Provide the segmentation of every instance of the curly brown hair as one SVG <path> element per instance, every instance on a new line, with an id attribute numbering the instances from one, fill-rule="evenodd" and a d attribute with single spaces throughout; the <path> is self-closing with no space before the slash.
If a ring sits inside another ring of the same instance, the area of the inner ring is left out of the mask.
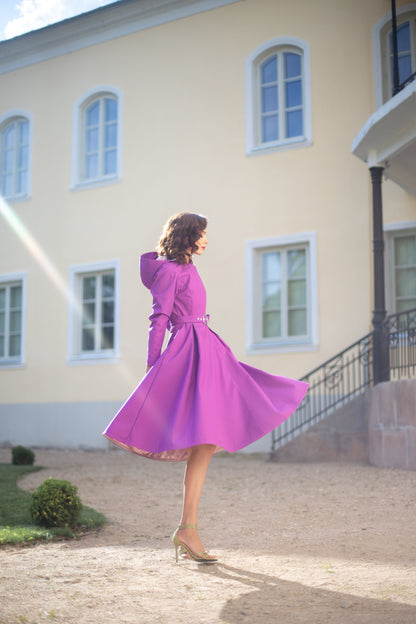
<path id="1" fill-rule="evenodd" d="M 198 214 L 183 212 L 172 216 L 165 225 L 157 249 L 158 255 L 164 255 L 169 260 L 173 260 L 179 264 L 186 264 L 190 263 L 192 254 L 198 249 L 196 243 L 201 237 L 207 226 L 207 218 Z"/>

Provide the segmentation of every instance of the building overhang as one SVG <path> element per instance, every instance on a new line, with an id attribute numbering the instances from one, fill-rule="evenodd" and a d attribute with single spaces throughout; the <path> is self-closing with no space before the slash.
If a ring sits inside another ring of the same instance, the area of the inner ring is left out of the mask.
<path id="1" fill-rule="evenodd" d="M 353 154 L 367 163 L 368 167 L 380 166 L 385 168 L 385 176 L 410 193 L 416 196 L 416 81 L 413 81 L 401 91 L 382 106 L 370 117 L 354 139 L 351 147 Z"/>
<path id="2" fill-rule="evenodd" d="M 13 38 L 0 42 L 0 75 L 40 62 L 143 30 L 195 15 L 207 11 L 243 1 L 241 0 L 122 0 L 81 14 Z"/>

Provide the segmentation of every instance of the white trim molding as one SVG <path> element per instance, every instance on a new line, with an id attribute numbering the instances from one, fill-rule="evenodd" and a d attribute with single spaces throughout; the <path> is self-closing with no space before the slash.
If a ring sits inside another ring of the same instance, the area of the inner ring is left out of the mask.
<path id="1" fill-rule="evenodd" d="M 22 288 L 21 337 L 21 351 L 19 359 L 13 360 L 11 359 L 0 362 L 0 370 L 9 369 L 24 368 L 26 361 L 26 328 L 27 306 L 27 271 L 7 274 L 0 274 L 0 285 L 2 284 L 21 283 Z"/>
<path id="2" fill-rule="evenodd" d="M 69 287 L 71 295 L 68 299 L 68 324 L 67 347 L 67 364 L 76 365 L 111 363 L 118 362 L 120 357 L 120 259 L 114 259 L 112 260 L 74 265 L 69 268 Z M 80 278 L 85 274 L 106 272 L 108 271 L 114 271 L 115 279 L 115 298 L 114 321 L 114 348 L 107 352 L 91 353 L 80 353 L 79 341 L 80 321 L 82 317 L 82 306 L 80 298 L 79 286 Z"/>
<path id="3" fill-rule="evenodd" d="M 71 175 L 70 186 L 71 190 L 80 190 L 97 187 L 121 181 L 122 171 L 123 141 L 123 92 L 119 89 L 111 85 L 104 84 L 93 87 L 79 97 L 73 107 L 72 134 Z M 87 107 L 92 101 L 107 95 L 112 96 L 116 98 L 118 107 L 117 118 L 117 163 L 116 172 L 108 176 L 101 176 L 94 179 L 90 179 L 84 180 L 82 173 L 84 150 L 84 114 Z"/>
<path id="4" fill-rule="evenodd" d="M 28 140 L 29 142 L 28 157 L 27 189 L 25 193 L 18 195 L 13 195 L 5 198 L 8 203 L 12 203 L 24 201 L 31 198 L 32 186 L 32 175 L 33 141 L 33 115 L 29 112 L 23 109 L 12 109 L 0 116 L 0 134 L 5 127 L 10 123 L 17 120 L 22 119 L 28 122 Z"/>
<path id="5" fill-rule="evenodd" d="M 273 352 L 274 353 L 302 352 L 316 350 L 319 343 L 318 305 L 318 280 L 316 232 L 308 232 L 290 235 L 246 241 L 246 351 L 250 354 Z M 307 295 L 308 305 L 308 320 L 309 330 L 307 338 L 278 340 L 263 342 L 259 342 L 257 334 L 256 307 L 258 300 L 255 287 L 258 277 L 256 269 L 256 256 L 265 249 L 291 246 L 292 245 L 305 245 L 308 250 L 308 291 Z"/>
<path id="6" fill-rule="evenodd" d="M 245 62 L 245 108 L 246 130 L 246 155 L 252 155 L 261 154 L 308 146 L 312 144 L 312 114 L 311 89 L 310 47 L 308 43 L 296 37 L 276 37 L 261 44 L 248 56 Z M 258 144 L 256 116 L 258 109 L 257 79 L 258 61 L 267 51 L 284 47 L 298 48 L 302 55 L 303 117 L 303 136 L 276 141 L 274 144 L 268 144 L 263 146 Z"/>
<path id="7" fill-rule="evenodd" d="M 110 4 L 14 38 L 0 42 L 0 74 L 8 72 L 114 39 L 200 13 L 232 4 L 243 0 L 124 0 L 120 2 L 114 2 Z"/>

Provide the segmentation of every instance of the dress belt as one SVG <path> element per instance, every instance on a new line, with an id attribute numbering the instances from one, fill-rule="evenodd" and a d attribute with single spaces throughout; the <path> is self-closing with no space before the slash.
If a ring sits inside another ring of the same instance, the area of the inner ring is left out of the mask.
<path id="1" fill-rule="evenodd" d="M 209 313 L 204 315 L 196 316 L 190 316 L 172 317 L 169 319 L 170 329 L 171 331 L 181 325 L 187 323 L 203 323 L 207 325 L 210 317 Z"/>

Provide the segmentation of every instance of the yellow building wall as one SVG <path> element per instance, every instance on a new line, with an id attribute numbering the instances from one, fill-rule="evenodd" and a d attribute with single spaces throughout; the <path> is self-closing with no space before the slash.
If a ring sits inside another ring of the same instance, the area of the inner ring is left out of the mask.
<path id="1" fill-rule="evenodd" d="M 48 276 L 16 236 L 1 223 L 1 273 L 28 270 L 26 364 L 22 369 L 0 371 L 2 402 L 111 401 L 124 399 L 141 378 L 145 363 L 150 296 L 139 282 L 138 255 L 153 248 L 167 217 L 180 210 L 200 212 L 209 217 L 208 250 L 196 263 L 207 287 L 211 325 L 228 342 L 239 359 L 274 373 L 298 378 L 370 330 L 372 302 L 371 217 L 371 189 L 367 167 L 351 154 L 351 141 L 374 110 L 371 29 L 388 10 L 390 3 L 376 0 L 329 0 L 285 2 L 266 0 L 247 0 L 106 42 L 0 76 L 0 114 L 17 107 L 29 111 L 34 119 L 32 192 L 30 200 L 11 205 L 66 282 L 70 265 L 120 258 L 121 264 L 121 362 L 112 364 L 67 365 L 68 303 Z M 249 355 L 245 351 L 246 300 L 245 247 L 246 240 L 313 231 L 317 233 L 318 263 L 319 347 L 314 351 Z M 296 36 L 310 44 L 311 64 L 313 144 L 309 147 L 254 156 L 245 155 L 245 59 L 259 45 L 277 36 Z M 88 90 L 104 83 L 119 88 L 124 97 L 122 179 L 119 183 L 86 190 L 70 191 L 73 104 Z M 384 203 L 387 222 L 415 219 L 415 199 L 388 183 Z"/>

